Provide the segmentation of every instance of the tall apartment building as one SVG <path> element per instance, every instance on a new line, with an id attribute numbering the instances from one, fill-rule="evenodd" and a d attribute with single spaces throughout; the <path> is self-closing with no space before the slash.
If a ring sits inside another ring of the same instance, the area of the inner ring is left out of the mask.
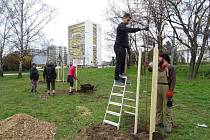
<path id="1" fill-rule="evenodd" d="M 92 66 L 101 65 L 101 28 L 99 24 L 92 23 L 91 21 L 86 21 L 84 22 L 72 25 L 68 27 L 68 39 L 69 53 L 69 57 L 71 64 L 73 61 L 73 59 L 82 59 L 85 66 Z"/>

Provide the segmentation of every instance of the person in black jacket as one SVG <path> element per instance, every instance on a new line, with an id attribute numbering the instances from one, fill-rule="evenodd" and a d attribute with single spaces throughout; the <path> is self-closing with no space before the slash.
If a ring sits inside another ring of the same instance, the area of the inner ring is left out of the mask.
<path id="1" fill-rule="evenodd" d="M 44 79 L 47 83 L 47 87 L 48 91 L 47 90 L 48 95 L 50 95 L 50 91 L 52 90 L 52 94 L 55 95 L 55 84 L 56 76 L 57 76 L 55 67 L 53 63 L 51 62 L 47 64 L 44 69 L 43 75 Z"/>
<path id="2" fill-rule="evenodd" d="M 129 13 L 125 13 L 122 19 L 124 21 L 118 25 L 117 30 L 117 34 L 115 43 L 114 48 L 114 50 L 116 55 L 116 59 L 115 76 L 115 82 L 118 84 L 124 84 L 124 80 L 123 80 L 122 76 L 124 72 L 125 60 L 125 56 L 126 50 L 127 48 L 127 51 L 130 55 L 130 50 L 128 38 L 128 33 L 133 33 L 137 32 L 141 30 L 149 30 L 149 28 L 147 27 L 142 29 L 140 28 L 131 28 L 127 27 L 127 26 L 131 20 L 132 19 L 130 14 Z"/>
<path id="3" fill-rule="evenodd" d="M 37 90 L 36 91 L 37 88 L 37 82 L 39 78 L 39 74 L 37 68 L 36 69 L 36 64 L 34 63 L 33 62 L 32 67 L 30 70 L 30 76 L 32 87 L 31 92 L 35 92 L 36 94 Z"/>

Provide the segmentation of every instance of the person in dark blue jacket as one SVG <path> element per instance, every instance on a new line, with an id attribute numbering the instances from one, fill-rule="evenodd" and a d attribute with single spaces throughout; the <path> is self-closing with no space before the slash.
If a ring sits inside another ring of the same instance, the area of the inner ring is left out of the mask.
<path id="1" fill-rule="evenodd" d="M 37 82 L 39 78 L 39 73 L 36 67 L 36 64 L 34 63 L 33 62 L 32 67 L 30 70 L 30 76 L 32 87 L 31 92 L 35 92 L 36 94 L 37 90 Z"/>
<path id="2" fill-rule="evenodd" d="M 57 67 L 52 63 L 54 62 L 49 62 L 44 69 L 43 76 L 47 84 L 47 88 L 48 92 L 47 90 L 48 95 L 51 95 L 50 91 L 52 90 L 52 94 L 54 97 L 55 93 L 55 81 L 57 76 L 55 67 Z"/>
<path id="3" fill-rule="evenodd" d="M 128 33 L 133 33 L 137 32 L 141 30 L 149 30 L 149 27 L 143 28 L 130 28 L 126 26 L 130 23 L 130 22 L 132 19 L 131 15 L 129 13 L 125 13 L 123 17 L 122 18 L 123 21 L 118 25 L 117 29 L 116 42 L 115 40 L 114 50 L 116 55 L 116 59 L 115 76 L 115 82 L 118 84 L 124 84 L 124 80 L 123 80 L 122 76 L 124 72 L 125 60 L 126 49 L 128 50 L 126 51 L 130 54 L 131 51 L 130 50 L 128 38 Z"/>

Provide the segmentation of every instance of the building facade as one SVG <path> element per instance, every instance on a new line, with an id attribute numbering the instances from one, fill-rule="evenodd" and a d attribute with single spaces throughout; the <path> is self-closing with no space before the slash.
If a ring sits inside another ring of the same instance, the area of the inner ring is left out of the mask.
<path id="1" fill-rule="evenodd" d="M 57 63 L 58 59 L 63 62 L 64 65 L 67 65 L 68 63 L 68 58 L 67 60 L 68 56 L 67 47 L 63 46 L 50 45 L 47 50 L 48 61 L 53 61 L 51 62 Z"/>
<path id="2" fill-rule="evenodd" d="M 70 63 L 72 63 L 74 59 L 79 59 L 83 60 L 84 65 L 89 66 L 94 66 L 101 65 L 101 28 L 99 24 L 92 23 L 91 21 L 86 21 L 84 22 L 72 25 L 68 27 L 68 39 L 69 53 L 69 57 Z"/>

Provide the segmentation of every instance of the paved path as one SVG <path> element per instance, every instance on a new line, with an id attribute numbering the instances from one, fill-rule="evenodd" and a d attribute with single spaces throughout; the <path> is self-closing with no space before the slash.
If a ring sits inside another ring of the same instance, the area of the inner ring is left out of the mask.
<path id="1" fill-rule="evenodd" d="M 4 76 L 18 76 L 18 73 L 11 73 L 9 74 L 4 74 Z M 29 73 L 22 73 L 22 75 L 29 75 Z"/>

